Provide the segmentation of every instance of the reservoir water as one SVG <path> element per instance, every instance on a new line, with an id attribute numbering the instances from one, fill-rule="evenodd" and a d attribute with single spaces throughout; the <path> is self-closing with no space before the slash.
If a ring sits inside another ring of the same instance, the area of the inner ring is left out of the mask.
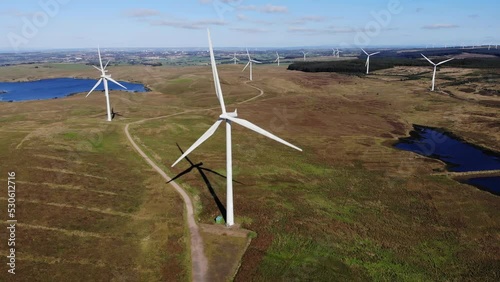
<path id="1" fill-rule="evenodd" d="M 447 164 L 447 170 L 454 172 L 481 171 L 488 170 L 500 170 L 500 154 L 498 153 L 482 149 L 478 147 L 460 140 L 452 134 L 428 127 L 415 125 L 414 130 L 410 133 L 410 137 L 400 138 L 399 142 L 395 145 L 396 148 L 413 152 L 429 157 L 441 160 Z M 500 195 L 500 177 L 482 177 L 465 180 L 464 183 L 472 185 L 496 195 Z"/>
<path id="2" fill-rule="evenodd" d="M 0 101 L 6 102 L 9 101 L 18 101 L 39 100 L 59 98 L 65 97 L 72 94 L 85 92 L 86 94 L 96 83 L 98 79 L 86 79 L 64 78 L 58 78 L 54 79 L 47 79 L 25 82 L 0 82 Z M 110 90 L 119 90 L 133 92 L 146 92 L 147 90 L 144 85 L 141 84 L 119 81 L 118 82 L 128 88 L 126 90 L 120 87 L 111 82 L 108 84 Z M 95 91 L 104 90 L 103 83 Z"/>

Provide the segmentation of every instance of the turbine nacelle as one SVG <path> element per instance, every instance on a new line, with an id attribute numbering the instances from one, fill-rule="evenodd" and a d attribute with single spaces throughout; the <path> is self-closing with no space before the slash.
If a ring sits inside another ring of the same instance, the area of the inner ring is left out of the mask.
<path id="1" fill-rule="evenodd" d="M 232 118 L 236 118 L 238 117 L 237 110 L 233 111 L 235 112 L 228 112 L 224 113 L 219 116 L 219 119 L 226 120 L 230 120 Z"/>

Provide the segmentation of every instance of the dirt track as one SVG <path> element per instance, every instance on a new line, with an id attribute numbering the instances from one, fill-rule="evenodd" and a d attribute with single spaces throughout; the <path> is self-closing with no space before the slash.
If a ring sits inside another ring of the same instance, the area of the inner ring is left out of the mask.
<path id="1" fill-rule="evenodd" d="M 208 266 L 208 262 L 204 252 L 203 242 L 199 227 L 196 222 L 194 214 L 194 208 L 191 200 L 187 193 L 174 180 L 169 184 L 171 184 L 181 196 L 186 206 L 188 226 L 190 232 L 191 244 L 190 244 L 192 268 L 192 277 L 193 281 L 205 281 L 207 276 Z M 143 152 L 139 146 L 135 142 L 129 132 L 129 126 L 132 124 L 139 124 L 151 120 L 166 118 L 192 112 L 196 112 L 216 109 L 219 107 L 215 107 L 203 110 L 194 110 L 186 111 L 170 115 L 146 119 L 126 124 L 124 130 L 128 140 L 139 154 L 168 182 L 172 179 Z M 245 84 L 259 91 L 260 93 L 254 97 L 251 98 L 236 104 L 244 104 L 260 97 L 265 94 L 263 90 L 254 86 L 249 85 L 247 80 Z"/>

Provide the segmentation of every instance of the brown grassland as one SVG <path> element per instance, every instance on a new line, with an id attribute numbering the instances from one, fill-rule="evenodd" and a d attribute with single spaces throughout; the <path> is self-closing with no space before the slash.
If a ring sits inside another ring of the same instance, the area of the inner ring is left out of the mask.
<path id="1" fill-rule="evenodd" d="M 285 66 L 257 66 L 254 70 L 254 81 L 248 84 L 240 66 L 225 65 L 218 68 L 228 110 L 238 109 L 239 115 L 304 149 L 303 154 L 235 125 L 233 133 L 233 177 L 244 184 L 235 184 L 235 221 L 255 233 L 234 279 L 238 281 L 310 281 L 353 280 L 442 281 L 459 280 L 498 281 L 500 274 L 500 202 L 498 197 L 432 172 L 443 167 L 443 163 L 391 148 L 397 138 L 406 136 L 414 123 L 444 128 L 474 143 L 500 152 L 500 96 L 490 94 L 499 90 L 500 72 L 491 70 L 497 79 L 463 85 L 447 85 L 448 81 L 486 75 L 483 71 L 443 68 L 438 75 L 436 93 L 429 92 L 431 73 L 424 74 L 422 79 L 401 80 L 394 70 L 379 71 L 367 78 L 327 73 L 306 73 L 287 71 Z M 184 160 L 175 168 L 169 167 L 180 155 L 176 142 L 186 149 L 217 119 L 219 112 L 209 67 L 160 67 L 120 66 L 109 68 L 115 79 L 142 82 L 154 91 L 146 93 L 111 92 L 113 109 L 122 114 L 111 123 L 105 122 L 105 102 L 101 92 L 87 98 L 81 94 L 62 99 L 0 104 L 0 171 L 6 180 L 7 171 L 17 172 L 18 264 L 16 279 L 52 281 L 131 281 L 190 280 L 189 248 L 181 198 L 132 149 L 123 132 L 125 124 L 143 119 L 165 116 L 132 126 L 130 131 L 143 150 L 172 177 L 189 166 Z M 210 280 L 229 280 L 247 243 L 246 238 L 213 232 L 203 232 L 206 254 L 210 262 Z M 95 77 L 95 70 L 86 66 L 48 65 L 0 67 L 0 80 L 5 81 L 61 77 Z M 220 212 L 200 175 L 194 170 L 178 181 L 190 194 L 196 205 L 199 223 L 211 225 Z M 225 135 L 222 127 L 215 135 L 190 155 L 192 161 L 225 175 Z M 225 180 L 209 176 L 218 197 L 225 203 Z M 264 90 L 264 95 L 245 103 L 240 103 L 259 94 L 251 85 Z M 400 71 L 407 75 L 427 70 L 405 68 Z M 7 205 L 6 195 L 0 197 L 2 212 Z M 1 243 L 0 254 L 7 255 L 6 244 Z M 0 240 L 7 242 L 3 231 Z"/>

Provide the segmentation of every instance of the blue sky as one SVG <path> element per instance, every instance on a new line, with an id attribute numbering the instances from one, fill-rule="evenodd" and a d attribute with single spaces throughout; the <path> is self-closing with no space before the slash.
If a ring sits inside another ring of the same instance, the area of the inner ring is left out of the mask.
<path id="1" fill-rule="evenodd" d="M 223 47 L 285 47 L 302 46 L 393 45 L 434 44 L 439 45 L 500 43 L 500 18 L 497 14 L 500 9 L 500 1 L 490 0 L 463 1 L 439 0 L 355 0 L 347 1 L 325 0 L 294 1 L 274 0 L 180 0 L 176 1 L 130 0 L 113 1 L 81 0 L 0 0 L 0 49 L 77 48 L 94 47 L 99 44 L 104 47 L 203 47 L 207 45 L 205 32 L 206 26 L 211 29 L 215 46 Z M 51 4 L 45 9 L 43 3 Z M 378 20 L 376 15 L 384 15 Z"/>

